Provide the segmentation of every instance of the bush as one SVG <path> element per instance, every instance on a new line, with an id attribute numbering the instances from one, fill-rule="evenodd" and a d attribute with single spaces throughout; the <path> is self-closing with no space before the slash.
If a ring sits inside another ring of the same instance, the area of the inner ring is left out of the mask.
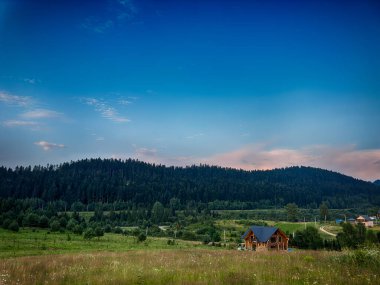
<path id="1" fill-rule="evenodd" d="M 73 231 L 73 230 L 78 223 L 77 222 L 75 219 L 71 218 L 68 222 L 66 226 L 67 229 Z"/>
<path id="2" fill-rule="evenodd" d="M 79 225 L 75 225 L 72 230 L 73 233 L 78 235 L 82 235 L 83 231 L 83 228 Z"/>
<path id="3" fill-rule="evenodd" d="M 182 238 L 186 240 L 196 240 L 196 236 L 193 232 L 189 231 L 184 231 L 182 235 Z"/>
<path id="4" fill-rule="evenodd" d="M 345 263 L 348 263 L 363 267 L 368 266 L 374 265 L 375 266 L 380 266 L 380 249 L 375 247 L 373 248 L 364 248 L 356 250 L 353 250 L 347 251 L 347 253 L 342 256 L 338 257 L 338 261 Z"/>
<path id="5" fill-rule="evenodd" d="M 147 237 L 146 236 L 144 233 L 140 232 L 137 237 L 137 241 L 140 242 L 141 242 L 145 241 Z"/>
<path id="6" fill-rule="evenodd" d="M 10 225 L 12 221 L 9 219 L 5 219 L 2 224 L 2 227 L 5 229 L 9 229 L 9 225 Z"/>
<path id="7" fill-rule="evenodd" d="M 38 215 L 34 213 L 30 213 L 24 217 L 23 224 L 24 226 L 35 227 L 39 226 L 39 219 L 40 219 Z"/>
<path id="8" fill-rule="evenodd" d="M 95 231 L 95 236 L 99 238 L 99 237 L 104 236 L 104 230 L 100 227 L 96 227 L 94 233 Z"/>
<path id="9" fill-rule="evenodd" d="M 167 242 L 168 245 L 175 245 L 175 240 L 173 239 L 174 240 L 168 239 Z"/>
<path id="10" fill-rule="evenodd" d="M 44 215 L 40 217 L 39 222 L 39 226 L 42 228 L 47 228 L 49 225 L 49 220 L 47 216 Z"/>
<path id="11" fill-rule="evenodd" d="M 92 228 L 88 228 L 84 233 L 84 239 L 89 240 L 90 240 L 95 237 L 95 233 L 93 229 Z"/>
<path id="12" fill-rule="evenodd" d="M 118 234 L 122 234 L 123 232 L 123 230 L 119 227 L 115 227 L 113 230 L 114 233 Z"/>
<path id="13" fill-rule="evenodd" d="M 57 220 L 53 220 L 55 221 L 51 222 L 50 227 L 52 232 L 56 232 L 60 230 L 60 224 Z"/>
<path id="14" fill-rule="evenodd" d="M 61 217 L 59 220 L 60 225 L 62 228 L 66 228 L 67 222 L 66 218 L 65 217 Z"/>
<path id="15" fill-rule="evenodd" d="M 19 231 L 19 226 L 17 222 L 15 221 L 13 221 L 9 224 L 8 229 L 12 231 L 17 232 Z"/>
<path id="16" fill-rule="evenodd" d="M 104 232 L 109 233 L 112 231 L 112 228 L 110 224 L 107 224 L 104 229 Z"/>

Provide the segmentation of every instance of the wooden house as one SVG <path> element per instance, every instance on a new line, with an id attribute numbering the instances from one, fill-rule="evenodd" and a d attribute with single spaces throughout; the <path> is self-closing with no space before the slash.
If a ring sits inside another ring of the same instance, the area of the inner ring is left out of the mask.
<path id="1" fill-rule="evenodd" d="M 362 216 L 358 216 L 355 221 L 356 224 L 360 223 L 364 224 L 365 227 L 373 227 L 374 225 L 374 224 L 373 220 L 369 217 L 365 215 L 360 215 Z"/>
<path id="2" fill-rule="evenodd" d="M 248 250 L 260 251 L 267 250 L 288 250 L 288 243 L 289 239 L 283 231 L 276 227 L 256 226 L 252 226 L 243 234 L 242 239 L 244 239 L 245 249 Z"/>

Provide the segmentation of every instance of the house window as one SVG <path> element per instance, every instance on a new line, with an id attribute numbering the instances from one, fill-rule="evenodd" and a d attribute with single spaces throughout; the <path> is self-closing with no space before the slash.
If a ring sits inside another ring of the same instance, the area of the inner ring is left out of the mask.
<path id="1" fill-rule="evenodd" d="M 283 237 L 279 236 L 279 242 L 282 242 L 282 238 Z"/>
<path id="2" fill-rule="evenodd" d="M 274 243 L 276 242 L 276 237 L 274 236 L 275 237 L 271 237 L 271 242 Z"/>

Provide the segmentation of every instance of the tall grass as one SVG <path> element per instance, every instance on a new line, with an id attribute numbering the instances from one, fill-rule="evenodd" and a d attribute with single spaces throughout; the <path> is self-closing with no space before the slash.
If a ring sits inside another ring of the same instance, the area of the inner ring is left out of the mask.
<path id="1" fill-rule="evenodd" d="M 229 250 L 187 249 L 157 250 L 153 251 L 139 250 L 121 253 L 109 252 L 87 253 L 11 258 L 0 260 L 0 284 L 335 284 L 379 284 L 379 273 L 377 266 L 369 265 L 363 267 L 340 258 L 346 253 L 312 251 L 287 253 L 269 252 L 260 253 Z"/>

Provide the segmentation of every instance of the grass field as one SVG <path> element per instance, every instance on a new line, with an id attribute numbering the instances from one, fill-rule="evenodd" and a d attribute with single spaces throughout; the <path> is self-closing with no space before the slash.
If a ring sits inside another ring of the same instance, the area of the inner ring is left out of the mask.
<path id="1" fill-rule="evenodd" d="M 24 229 L 17 233 L 14 233 L 7 230 L 0 229 L 0 258 L 34 255 L 42 255 L 66 253 L 72 252 L 79 253 L 83 252 L 104 251 L 122 252 L 123 251 L 141 249 L 147 250 L 160 249 L 179 249 L 199 247 L 204 247 L 201 243 L 189 241 L 177 240 L 175 245 L 167 245 L 167 238 L 158 238 L 148 237 L 146 242 L 138 243 L 134 237 L 117 234 L 107 233 L 99 239 L 95 238 L 90 241 L 84 240 L 82 236 L 70 234 L 68 239 L 68 233 L 50 233 L 46 230 L 39 229 L 34 231 L 31 229 Z"/>
<path id="2" fill-rule="evenodd" d="M 23 229 L 18 233 L 0 229 L 0 285 L 11 284 L 335 284 L 380 284 L 380 249 L 363 251 L 331 252 L 325 251 L 257 252 L 240 251 L 233 249 L 227 250 L 222 247 L 209 247 L 196 242 L 177 240 L 177 245 L 167 245 L 167 238 L 158 238 L 148 237 L 147 241 L 140 243 L 133 237 L 116 234 L 107 234 L 103 237 L 89 241 L 84 240 L 82 236 L 64 233 L 50 233 L 46 230 Z M 223 226 L 243 226 L 231 221 L 224 221 Z M 284 223 L 278 226 L 290 229 L 295 225 Z"/>
<path id="3" fill-rule="evenodd" d="M 315 251 L 284 253 L 270 252 L 260 253 L 231 250 L 214 250 L 194 248 L 194 249 L 150 250 L 137 250 L 120 253 L 112 252 L 101 252 L 25 257 L 2 259 L 0 265 L 0 284 L 335 284 L 379 284 L 379 265 L 360 266 L 343 258 L 346 253 Z"/>

